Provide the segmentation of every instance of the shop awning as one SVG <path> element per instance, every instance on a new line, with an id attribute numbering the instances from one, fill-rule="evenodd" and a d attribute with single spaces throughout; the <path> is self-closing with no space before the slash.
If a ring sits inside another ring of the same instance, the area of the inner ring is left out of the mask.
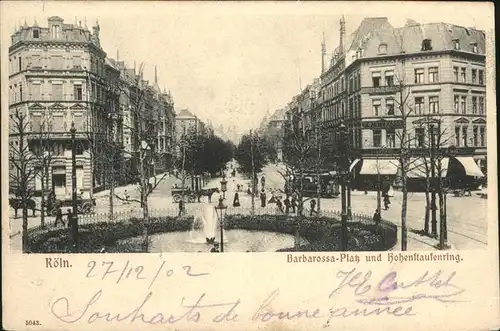
<path id="1" fill-rule="evenodd" d="M 408 178 L 427 178 L 427 176 L 431 177 L 432 172 L 431 171 L 431 162 L 430 158 L 411 158 L 409 163 L 409 167 L 407 175 Z M 439 167 L 437 163 L 438 162 L 436 159 L 435 167 L 434 171 L 436 176 L 439 176 L 438 172 L 440 172 L 442 177 L 446 177 L 448 169 L 449 162 L 449 158 L 441 158 Z"/>
<path id="2" fill-rule="evenodd" d="M 460 162 L 464 168 L 465 170 L 466 175 L 471 176 L 480 177 L 484 177 L 484 175 L 472 157 L 456 157 L 456 160 Z"/>
<path id="3" fill-rule="evenodd" d="M 351 164 L 349 168 L 349 172 L 352 172 L 354 168 L 361 160 L 362 159 L 357 159 L 355 160 L 354 160 Z"/>
<path id="4" fill-rule="evenodd" d="M 385 175 L 396 175 L 398 168 L 398 160 L 394 159 L 363 159 L 363 164 L 359 174 L 362 175 L 378 175 L 376 174 Z"/>

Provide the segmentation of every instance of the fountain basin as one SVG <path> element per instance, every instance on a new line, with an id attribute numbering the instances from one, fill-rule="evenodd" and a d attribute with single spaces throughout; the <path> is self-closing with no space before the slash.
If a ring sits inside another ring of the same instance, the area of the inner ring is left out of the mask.
<path id="1" fill-rule="evenodd" d="M 230 230 L 224 231 L 224 252 L 274 252 L 280 249 L 293 247 L 295 243 L 295 237 L 291 235 L 279 233 L 263 231 L 254 231 L 233 229 L 235 230 Z M 168 252 L 208 252 L 214 246 L 207 243 L 205 237 L 200 236 L 196 237 L 192 232 L 184 231 L 186 232 L 173 232 L 150 235 L 151 242 L 149 248 L 149 252 L 153 253 Z M 307 244 L 307 240 L 301 238 L 301 245 Z M 216 244 L 220 242 L 220 238 L 218 235 L 215 240 Z"/>

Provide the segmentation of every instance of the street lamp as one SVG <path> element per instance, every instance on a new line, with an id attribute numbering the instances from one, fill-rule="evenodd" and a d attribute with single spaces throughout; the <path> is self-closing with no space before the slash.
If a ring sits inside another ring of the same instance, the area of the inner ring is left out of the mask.
<path id="1" fill-rule="evenodd" d="M 223 224 L 225 213 L 227 208 L 228 207 L 224 205 L 222 196 L 220 196 L 219 199 L 218 205 L 215 207 L 220 226 L 220 248 L 222 253 L 224 251 L 223 246 L 224 239 L 223 238 Z"/>
<path id="2" fill-rule="evenodd" d="M 71 222 L 73 245 L 75 252 L 79 252 L 79 243 L 78 226 L 77 203 L 76 165 L 76 129 L 74 123 L 72 121 L 70 132 L 71 132 L 72 150 L 72 209 L 73 209 Z"/>
<path id="3" fill-rule="evenodd" d="M 341 165 L 341 172 L 342 170 L 341 179 L 341 236 L 342 250 L 345 251 L 347 250 L 347 219 L 346 192 L 346 185 L 348 181 L 347 164 L 346 146 L 345 141 L 340 142 L 342 146 Z M 343 122 L 339 125 L 339 133 L 343 141 L 346 138 L 347 128 Z"/>
<path id="4" fill-rule="evenodd" d="M 225 193 L 227 190 L 227 181 L 225 177 L 225 173 L 224 172 L 222 180 L 220 182 L 221 186 L 221 190 L 223 194 L 223 197 L 221 198 L 225 199 Z"/>

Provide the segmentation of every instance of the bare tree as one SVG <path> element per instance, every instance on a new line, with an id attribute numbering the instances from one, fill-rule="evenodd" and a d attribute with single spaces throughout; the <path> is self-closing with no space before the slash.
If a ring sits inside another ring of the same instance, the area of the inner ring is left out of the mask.
<path id="1" fill-rule="evenodd" d="M 10 165 L 9 178 L 11 186 L 11 190 L 13 190 L 15 198 L 11 204 L 15 204 L 14 208 L 21 207 L 22 211 L 22 242 L 23 250 L 27 250 L 28 240 L 28 209 L 34 209 L 35 201 L 32 199 L 35 193 L 34 187 L 33 183 L 37 174 L 37 159 L 34 153 L 30 149 L 28 142 L 31 130 L 29 118 L 26 112 L 17 108 L 10 110 L 9 133 L 9 161 Z"/>

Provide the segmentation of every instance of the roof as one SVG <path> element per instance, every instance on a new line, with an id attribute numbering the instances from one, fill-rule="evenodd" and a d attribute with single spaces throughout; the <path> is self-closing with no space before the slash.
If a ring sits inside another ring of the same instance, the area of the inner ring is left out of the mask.
<path id="1" fill-rule="evenodd" d="M 186 109 L 183 109 L 179 111 L 179 112 L 176 116 L 176 118 L 189 118 L 196 119 L 196 116 L 191 113 L 191 112 Z"/>

